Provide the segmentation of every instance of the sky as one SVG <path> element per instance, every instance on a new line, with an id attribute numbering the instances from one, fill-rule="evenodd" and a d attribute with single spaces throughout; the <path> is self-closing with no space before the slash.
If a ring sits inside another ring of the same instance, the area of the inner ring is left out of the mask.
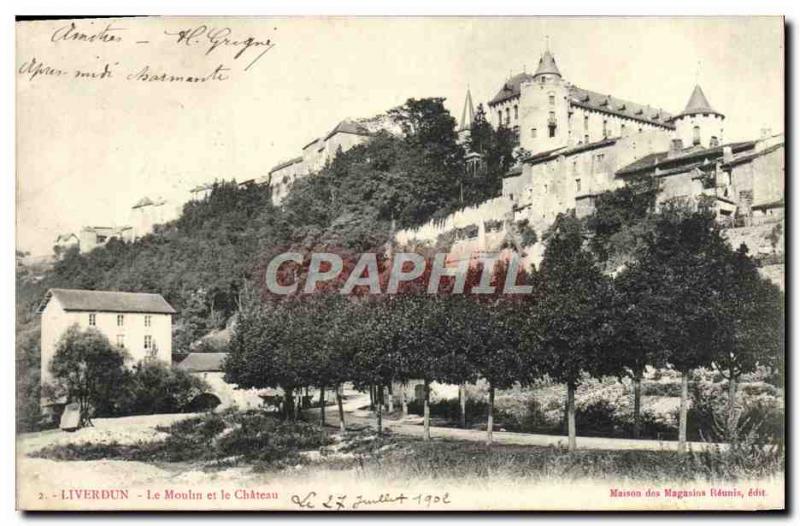
<path id="1" fill-rule="evenodd" d="M 17 150 L 17 248 L 38 255 L 50 253 L 57 234 L 79 231 L 82 226 L 130 225 L 131 206 L 144 196 L 162 197 L 177 205 L 188 199 L 191 187 L 219 179 L 242 181 L 263 176 L 278 162 L 298 155 L 302 146 L 328 131 L 343 118 L 370 117 L 403 103 L 408 97 L 445 97 L 448 110 L 459 119 L 468 86 L 476 105 L 491 99 L 509 75 L 534 70 L 547 40 L 564 78 L 580 87 L 676 112 L 682 111 L 696 82 L 700 84 L 713 107 L 725 115 L 725 141 L 757 138 L 763 128 L 782 133 L 784 118 L 783 22 L 781 18 L 542 18 L 399 17 L 395 18 L 150 18 L 76 21 L 71 31 L 68 21 L 17 22 L 16 88 Z M 197 83 L 142 81 L 140 73 L 209 77 L 220 66 L 222 79 Z M 94 72 L 98 78 L 76 78 L 76 72 Z M 247 37 L 263 44 L 242 48 Z M 205 32 L 191 39 L 191 31 L 205 25 Z M 99 79 L 107 64 L 111 74 Z"/>

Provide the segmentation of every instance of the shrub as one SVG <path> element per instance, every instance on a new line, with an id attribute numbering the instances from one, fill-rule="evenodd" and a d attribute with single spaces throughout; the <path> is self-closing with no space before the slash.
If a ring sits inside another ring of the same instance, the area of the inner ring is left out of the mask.
<path id="1" fill-rule="evenodd" d="M 136 415 L 145 414 L 176 413 L 184 411 L 191 401 L 208 389 L 208 385 L 203 381 L 180 369 L 174 368 L 155 361 L 146 360 L 137 364 L 129 376 L 125 387 L 119 391 L 116 415 Z"/>
<path id="2" fill-rule="evenodd" d="M 681 387 L 680 383 L 644 382 L 642 384 L 642 396 L 678 397 L 680 396 Z"/>

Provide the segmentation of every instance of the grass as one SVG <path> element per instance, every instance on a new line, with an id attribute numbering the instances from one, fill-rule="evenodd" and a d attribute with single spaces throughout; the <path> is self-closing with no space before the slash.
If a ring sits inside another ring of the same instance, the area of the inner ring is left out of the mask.
<path id="1" fill-rule="evenodd" d="M 296 462 L 300 452 L 318 448 L 330 443 L 330 438 L 322 436 L 317 426 L 303 422 L 284 422 L 273 414 L 252 410 L 243 412 L 229 411 L 219 414 L 211 413 L 179 421 L 169 426 L 156 428 L 167 435 L 164 440 L 126 444 L 111 443 L 105 444 L 86 443 L 51 446 L 35 452 L 31 456 L 59 460 L 89 460 L 108 459 L 151 462 L 202 462 L 208 467 L 224 467 L 241 463 L 272 465 L 279 465 Z"/>
<path id="2" fill-rule="evenodd" d="M 236 465 L 252 466 L 255 472 L 276 472 L 302 465 L 315 472 L 350 472 L 365 477 L 387 480 L 474 479 L 564 480 L 603 479 L 611 475 L 618 479 L 657 481 L 731 480 L 769 477 L 784 472 L 784 458 L 782 450 L 760 446 L 746 441 L 726 450 L 712 449 L 682 455 L 671 451 L 618 451 L 584 450 L 570 452 L 563 448 L 503 445 L 498 444 L 488 447 L 481 443 L 441 440 L 424 442 L 417 438 L 388 435 L 378 436 L 370 429 L 347 433 L 344 437 L 322 436 L 318 427 L 304 422 L 290 423 L 280 421 L 275 416 L 256 411 L 201 416 L 181 421 L 163 429 L 167 434 L 165 440 L 128 445 L 90 443 L 53 446 L 37 451 L 33 456 L 58 460 L 88 460 L 111 459 L 150 462 L 199 462 L 205 469 L 218 469 Z"/>

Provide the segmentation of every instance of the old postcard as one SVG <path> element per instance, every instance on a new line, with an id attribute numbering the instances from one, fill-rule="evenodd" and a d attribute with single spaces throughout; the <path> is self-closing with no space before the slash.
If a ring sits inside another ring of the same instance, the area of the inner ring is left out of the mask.
<path id="1" fill-rule="evenodd" d="M 534 510 L 777 510 L 785 508 L 785 238 L 784 21 L 781 17 L 619 18 L 453 17 L 140 17 L 18 20 L 16 24 L 16 446 L 17 508 L 25 510 L 285 510 L 289 511 Z"/>

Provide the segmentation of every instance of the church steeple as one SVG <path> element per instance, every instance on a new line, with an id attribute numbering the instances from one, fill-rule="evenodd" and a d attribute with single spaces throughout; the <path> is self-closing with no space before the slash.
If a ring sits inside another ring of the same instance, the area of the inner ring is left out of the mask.
<path id="1" fill-rule="evenodd" d="M 460 123 L 459 131 L 462 131 L 471 129 L 474 119 L 474 108 L 470 90 L 468 86 L 464 106 L 462 112 Z"/>

